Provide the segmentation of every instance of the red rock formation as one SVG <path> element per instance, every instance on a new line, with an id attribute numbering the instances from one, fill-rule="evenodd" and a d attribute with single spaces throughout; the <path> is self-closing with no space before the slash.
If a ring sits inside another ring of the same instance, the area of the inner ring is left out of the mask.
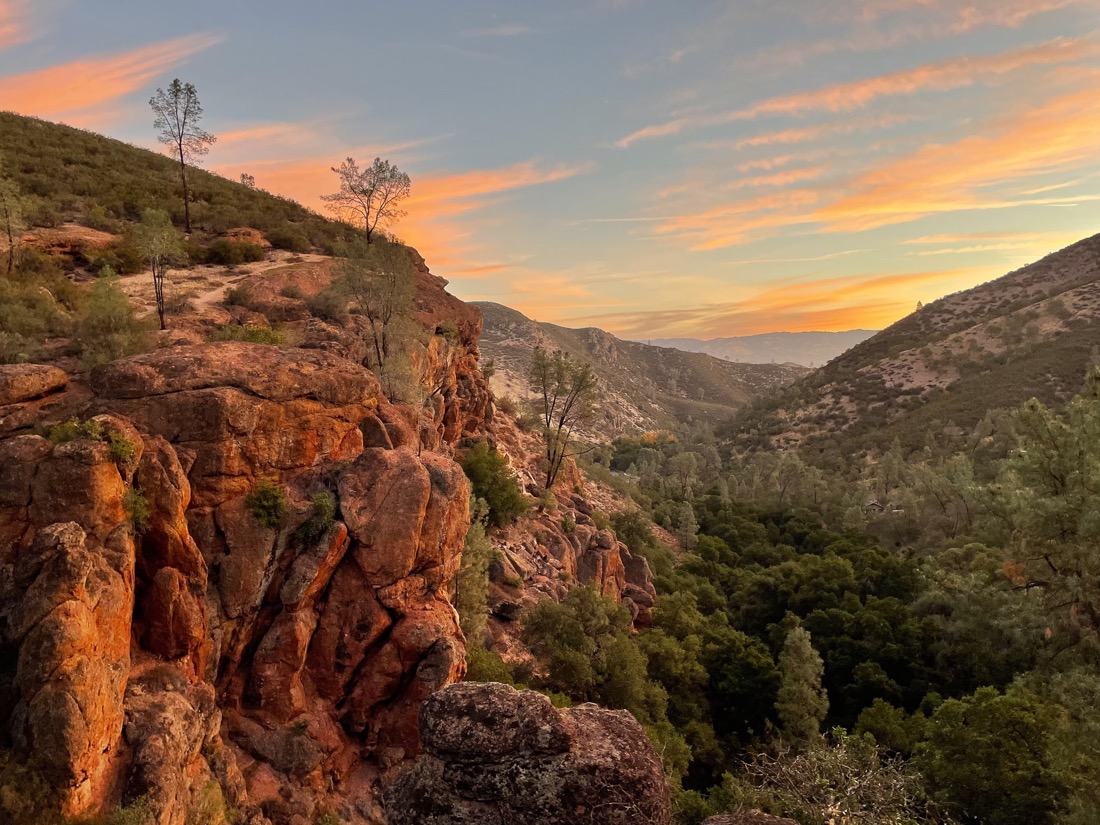
<path id="1" fill-rule="evenodd" d="M 420 451 L 403 412 L 387 403 L 370 371 L 327 352 L 231 343 L 172 347 L 111 364 L 92 375 L 95 396 L 81 414 L 110 411 L 73 441 L 57 445 L 32 434 L 0 439 L 0 561 L 10 571 L 0 592 L 4 648 L 17 701 L 5 722 L 15 744 L 64 791 L 66 812 L 94 811 L 138 794 L 148 797 L 160 825 L 180 825 L 214 779 L 248 812 L 275 786 L 274 820 L 280 823 L 347 799 L 340 783 L 359 799 L 370 799 L 362 768 L 384 751 L 388 758 L 418 753 L 417 708 L 431 692 L 464 676 L 464 648 L 456 614 L 441 591 L 457 570 L 468 519 L 469 485 L 457 464 L 443 455 Z M 286 513 L 275 528 L 261 525 L 246 498 L 262 480 L 282 489 Z M 313 497 L 325 491 L 338 502 L 335 523 L 304 531 Z M 17 404 L 63 385 L 63 379 L 27 380 L 8 372 Z M 130 522 L 140 504 L 146 511 L 140 533 Z M 364 430 L 386 434 L 364 447 Z M 364 821 L 347 803 L 347 820 Z"/>

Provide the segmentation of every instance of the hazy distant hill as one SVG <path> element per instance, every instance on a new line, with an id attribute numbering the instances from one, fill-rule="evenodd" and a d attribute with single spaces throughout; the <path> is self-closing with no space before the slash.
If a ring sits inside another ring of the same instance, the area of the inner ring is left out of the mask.
<path id="1" fill-rule="evenodd" d="M 598 433 L 609 436 L 669 426 L 689 418 L 723 421 L 752 400 L 809 373 L 806 368 L 793 364 L 738 364 L 695 353 L 622 340 L 598 328 L 572 329 L 534 321 L 515 310 L 492 302 L 477 302 L 485 317 L 485 327 L 479 343 L 483 360 L 492 359 L 497 371 L 491 382 L 496 392 L 518 400 L 526 397 L 525 378 L 535 345 L 562 350 L 591 362 L 601 381 L 601 418 Z"/>
<path id="2" fill-rule="evenodd" d="M 693 338 L 654 339 L 645 342 L 654 346 L 671 347 L 689 352 L 705 353 L 724 360 L 749 363 L 794 363 L 809 367 L 821 366 L 861 342 L 874 335 L 877 331 L 859 329 L 840 332 L 780 332 L 702 340 Z"/>
<path id="3" fill-rule="evenodd" d="M 1100 238 L 1098 234 L 1002 277 L 926 305 L 744 414 L 740 438 L 746 445 L 815 443 L 849 456 L 861 448 L 888 446 L 896 436 L 907 446 L 919 446 L 926 432 L 958 427 L 969 432 L 990 409 L 1016 407 L 1034 396 L 1050 404 L 1066 400 L 1080 389 L 1087 368 L 1100 349 Z"/>

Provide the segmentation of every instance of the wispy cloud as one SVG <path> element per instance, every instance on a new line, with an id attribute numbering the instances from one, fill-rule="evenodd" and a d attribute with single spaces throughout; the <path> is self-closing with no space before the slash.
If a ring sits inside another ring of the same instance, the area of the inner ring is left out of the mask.
<path id="1" fill-rule="evenodd" d="M 161 74 L 220 42 L 219 35 L 197 34 L 160 42 L 126 52 L 83 58 L 36 71 L 0 78 L 0 99 L 5 107 L 18 113 L 64 119 L 69 122 L 96 116 L 97 110 L 139 90 L 144 90 Z"/>
<path id="2" fill-rule="evenodd" d="M 595 314 L 572 318 L 575 323 L 595 323 L 630 338 L 665 337 L 687 334 L 703 338 L 752 334 L 776 330 L 799 331 L 832 330 L 885 326 L 912 309 L 918 299 L 924 300 L 976 284 L 989 277 L 991 273 L 983 268 L 933 270 L 895 274 L 872 274 L 812 281 L 791 280 L 746 296 L 741 300 L 721 302 L 676 309 Z"/>
<path id="3" fill-rule="evenodd" d="M 468 29 L 461 32 L 462 36 L 470 38 L 499 37 L 513 37 L 533 33 L 533 29 L 530 25 L 521 23 L 512 23 L 483 28 Z"/>
<path id="4" fill-rule="evenodd" d="M 963 3 L 952 0 L 898 0 L 894 2 L 871 2 L 856 0 L 833 4 L 829 22 L 849 25 L 850 31 L 845 35 L 808 41 L 792 41 L 767 47 L 737 60 L 736 65 L 743 71 L 799 67 L 812 60 L 839 52 L 869 52 L 895 48 L 914 41 L 953 37 L 986 27 L 1019 28 L 1034 17 L 1072 8 L 1093 9 L 1100 8 L 1098 0 L 969 0 Z"/>
<path id="5" fill-rule="evenodd" d="M 625 149 L 639 141 L 676 135 L 688 129 L 725 124 L 768 116 L 800 116 L 817 112 L 837 114 L 859 110 L 882 98 L 913 95 L 928 91 L 944 92 L 980 84 L 994 84 L 1007 75 L 1025 68 L 1074 62 L 1097 54 L 1097 45 L 1092 40 L 1059 38 L 1045 43 L 990 56 L 954 58 L 856 81 L 836 84 L 812 91 L 775 96 L 746 107 L 718 114 L 683 117 L 644 127 L 618 140 L 615 145 Z"/>
<path id="6" fill-rule="evenodd" d="M 1028 202 L 1030 197 L 1021 192 L 996 191 L 998 187 L 1016 183 L 1028 177 L 1073 169 L 1094 161 L 1096 147 L 1100 142 L 1100 74 L 1090 87 L 1016 112 L 988 134 L 976 134 L 947 145 L 931 145 L 857 178 L 850 187 L 853 193 L 821 208 L 816 215 L 830 231 L 862 230 L 911 220 L 925 215 L 976 208 L 999 208 Z M 1033 202 L 1074 202 L 1088 199 L 1092 196 L 1066 198 L 1033 198 Z"/>
<path id="7" fill-rule="evenodd" d="M 30 38 L 27 20 L 30 5 L 24 0 L 0 0 L 0 50 L 25 42 Z"/>
<path id="8" fill-rule="evenodd" d="M 1042 205 L 1071 205 L 1100 199 L 1096 194 L 1075 194 L 1060 187 L 1068 175 L 1095 162 L 1095 148 L 1100 142 L 1100 75 L 1099 71 L 1083 87 L 1034 106 L 1029 100 L 988 123 L 970 127 L 971 134 L 955 141 L 928 145 L 843 175 L 838 171 L 822 184 L 800 185 L 776 193 L 736 199 L 679 214 L 657 223 L 654 229 L 656 235 L 679 238 L 695 250 L 719 249 L 785 232 L 860 232 L 936 214 Z M 1037 177 L 1044 181 L 1042 186 L 1022 186 L 1026 180 Z M 690 202 L 690 193 L 681 200 Z"/>

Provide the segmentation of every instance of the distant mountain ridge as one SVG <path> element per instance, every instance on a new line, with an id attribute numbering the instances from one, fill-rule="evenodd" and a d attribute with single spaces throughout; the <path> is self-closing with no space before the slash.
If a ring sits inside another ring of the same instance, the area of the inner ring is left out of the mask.
<path id="1" fill-rule="evenodd" d="M 1065 402 L 1080 389 L 1089 365 L 1100 361 L 1100 235 L 1095 235 L 996 279 L 929 303 L 848 351 L 805 378 L 758 402 L 741 416 L 738 439 L 746 447 L 810 447 L 810 454 L 834 453 L 843 456 L 884 449 L 896 439 L 906 448 L 919 448 L 927 434 L 970 433 L 990 410 L 1015 408 L 1034 397 L 1049 405 Z"/>
<path id="2" fill-rule="evenodd" d="M 809 373 L 807 368 L 793 364 L 748 364 L 728 362 L 705 354 L 623 340 L 597 328 L 572 329 L 532 320 L 514 309 L 492 302 L 474 302 L 484 315 L 484 330 L 479 341 L 483 363 L 491 358 L 496 372 L 490 382 L 497 395 L 520 400 L 527 397 L 526 378 L 534 348 L 539 345 L 549 349 L 560 350 L 591 362 L 600 382 L 600 418 L 591 435 L 612 438 L 620 435 L 673 426 L 689 419 L 719 422 L 727 419 L 752 401 Z"/>
<path id="3" fill-rule="evenodd" d="M 704 353 L 725 360 L 748 363 L 793 363 L 808 367 L 820 367 L 865 340 L 876 334 L 875 330 L 854 329 L 846 331 L 777 332 L 743 336 L 724 337 L 705 340 L 693 338 L 668 338 L 648 340 L 644 342 L 654 346 L 671 347 L 688 352 Z"/>

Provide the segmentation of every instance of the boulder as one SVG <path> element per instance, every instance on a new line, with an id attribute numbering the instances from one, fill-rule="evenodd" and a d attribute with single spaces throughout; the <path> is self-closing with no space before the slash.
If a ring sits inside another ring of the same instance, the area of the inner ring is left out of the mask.
<path id="1" fill-rule="evenodd" d="M 36 364 L 2 364 L 0 368 L 0 407 L 38 398 L 61 389 L 65 386 L 68 380 L 67 374 L 60 369 L 52 366 Z"/>
<path id="2" fill-rule="evenodd" d="M 12 712 L 10 730 L 16 749 L 33 757 L 47 779 L 60 791 L 64 813 L 76 813 L 103 803 L 111 793 L 109 769 L 119 742 L 123 721 L 123 701 L 130 664 L 130 620 L 133 610 L 133 547 L 128 531 L 114 533 L 104 546 L 73 522 L 53 524 L 39 531 L 32 546 L 17 560 L 12 575 L 19 600 L 3 606 L 7 617 L 6 642 L 18 650 L 14 686 L 18 698 Z"/>
<path id="3" fill-rule="evenodd" d="M 640 725 L 626 712 L 605 710 L 590 704 L 559 711 L 543 695 L 498 684 L 465 683 L 445 687 L 423 702 L 420 713 L 420 730 L 425 753 L 393 782 L 385 798 L 390 825 L 618 825 L 642 823 L 661 825 L 671 822 L 669 792 L 661 762 Z"/>

